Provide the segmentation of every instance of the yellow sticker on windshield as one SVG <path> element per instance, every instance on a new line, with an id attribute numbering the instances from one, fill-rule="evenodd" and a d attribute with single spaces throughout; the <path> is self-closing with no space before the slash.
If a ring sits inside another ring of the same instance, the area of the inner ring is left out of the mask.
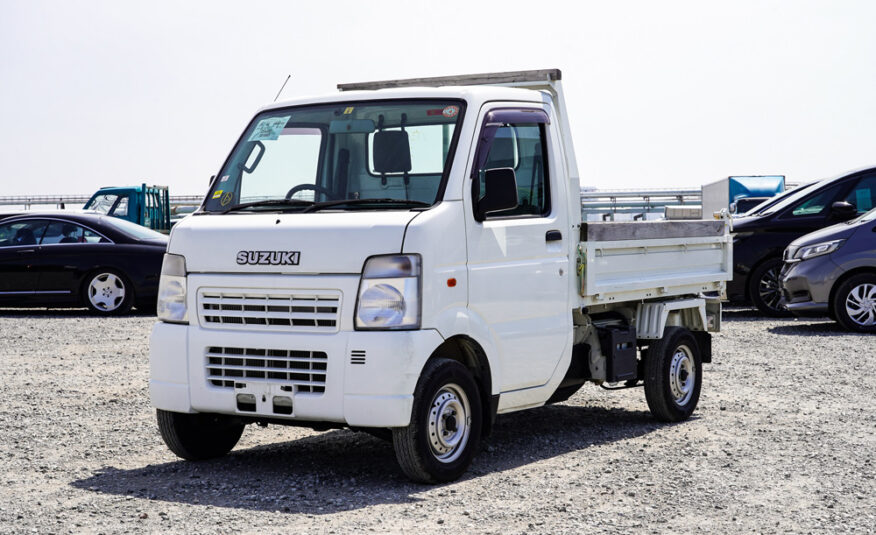
<path id="1" fill-rule="evenodd" d="M 346 115 L 352 114 L 354 110 L 354 107 L 346 107 L 343 113 Z"/>
<path id="2" fill-rule="evenodd" d="M 233 197 L 231 192 L 225 192 L 220 201 L 221 206 L 226 206 L 231 202 Z"/>
<path id="3" fill-rule="evenodd" d="M 216 199 L 222 196 L 223 190 L 217 190 L 217 192 L 216 190 L 212 196 L 212 199 Z"/>

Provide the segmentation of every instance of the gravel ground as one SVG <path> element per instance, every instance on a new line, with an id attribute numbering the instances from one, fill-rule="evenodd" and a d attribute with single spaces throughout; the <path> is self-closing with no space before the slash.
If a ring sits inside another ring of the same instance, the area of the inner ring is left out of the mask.
<path id="1" fill-rule="evenodd" d="M 347 431 L 315 432 L 296 428 L 248 426 L 238 447 L 225 459 L 195 464 L 178 460 L 163 446 L 147 399 L 148 335 L 153 319 L 145 316 L 99 319 L 74 311 L 0 311 L 0 356 L 2 362 L 0 533 L 108 533 L 131 532 L 192 533 L 590 533 L 876 533 L 876 419 L 874 415 L 876 336 L 847 334 L 827 320 L 763 320 L 742 309 L 726 310 L 724 332 L 714 338 L 714 363 L 706 366 L 700 406 L 690 421 L 674 425 L 659 424 L 649 416 L 642 389 L 607 392 L 588 384 L 566 403 L 499 417 L 495 432 L 462 481 L 433 487 L 409 483 L 397 468 L 391 446 L 364 434 Z"/>

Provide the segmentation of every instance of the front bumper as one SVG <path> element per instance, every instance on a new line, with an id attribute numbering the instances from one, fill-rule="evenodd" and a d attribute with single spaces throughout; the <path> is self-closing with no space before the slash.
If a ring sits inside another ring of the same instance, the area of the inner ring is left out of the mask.
<path id="1" fill-rule="evenodd" d="M 150 400 L 156 408 L 176 412 L 202 412 L 314 422 L 321 421 L 368 427 L 402 427 L 409 423 L 414 390 L 422 368 L 429 356 L 444 341 L 439 332 L 432 330 L 381 332 L 341 331 L 333 334 L 277 333 L 204 329 L 194 325 L 179 325 L 157 322 L 153 328 L 150 343 Z M 318 352 L 327 354 L 324 392 L 301 392 L 279 381 L 241 377 L 227 385 L 217 386 L 209 378 L 207 353 L 218 347 L 282 351 Z M 276 396 L 292 398 L 292 414 L 278 413 L 273 401 Z M 252 394 L 256 400 L 255 410 L 242 410 L 237 402 L 238 394 Z"/>
<path id="2" fill-rule="evenodd" d="M 780 276 L 783 291 L 784 305 L 788 310 L 796 315 L 823 315 L 828 313 L 829 309 L 830 294 L 833 284 L 842 273 L 842 269 L 830 259 L 830 256 L 785 264 Z"/>

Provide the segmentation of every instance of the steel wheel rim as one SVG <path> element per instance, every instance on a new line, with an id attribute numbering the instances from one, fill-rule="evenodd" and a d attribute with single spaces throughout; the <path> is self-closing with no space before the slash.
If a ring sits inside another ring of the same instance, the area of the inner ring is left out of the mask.
<path id="1" fill-rule="evenodd" d="M 868 283 L 864 283 L 856 286 L 850 291 L 846 298 L 845 303 L 846 312 L 849 318 L 857 324 L 863 326 L 868 327 L 876 325 L 876 284 Z"/>
<path id="2" fill-rule="evenodd" d="M 759 281 L 758 292 L 760 298 L 769 309 L 780 311 L 779 304 L 781 300 L 781 287 L 779 279 L 779 268 L 774 267 L 766 271 Z"/>
<path id="3" fill-rule="evenodd" d="M 670 389 L 674 402 L 679 406 L 684 406 L 689 402 L 693 395 L 696 378 L 696 370 L 691 349 L 685 345 L 680 345 L 676 349 L 671 359 L 669 373 L 669 383 Z"/>
<path id="4" fill-rule="evenodd" d="M 428 419 L 429 444 L 432 455 L 439 461 L 445 463 L 453 462 L 461 456 L 469 439 L 471 423 L 471 414 L 469 402 L 465 393 L 462 388 L 455 384 L 449 384 L 442 387 L 435 395 L 430 406 Z"/>
<path id="5" fill-rule="evenodd" d="M 125 286 L 121 278 L 111 273 L 102 273 L 92 278 L 89 284 L 88 291 L 88 299 L 92 306 L 99 310 L 107 312 L 111 312 L 119 308 L 124 301 L 126 293 Z"/>

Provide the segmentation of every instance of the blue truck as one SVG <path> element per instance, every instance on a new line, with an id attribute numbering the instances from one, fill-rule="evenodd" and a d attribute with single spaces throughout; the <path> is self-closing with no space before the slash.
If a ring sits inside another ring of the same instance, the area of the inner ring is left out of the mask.
<path id="1" fill-rule="evenodd" d="M 149 186 L 145 183 L 138 186 L 117 187 L 113 186 L 100 188 L 84 206 L 84 209 L 98 212 L 124 219 L 151 229 L 162 232 L 169 232 L 171 225 L 171 212 L 168 188 L 164 186 Z"/>

